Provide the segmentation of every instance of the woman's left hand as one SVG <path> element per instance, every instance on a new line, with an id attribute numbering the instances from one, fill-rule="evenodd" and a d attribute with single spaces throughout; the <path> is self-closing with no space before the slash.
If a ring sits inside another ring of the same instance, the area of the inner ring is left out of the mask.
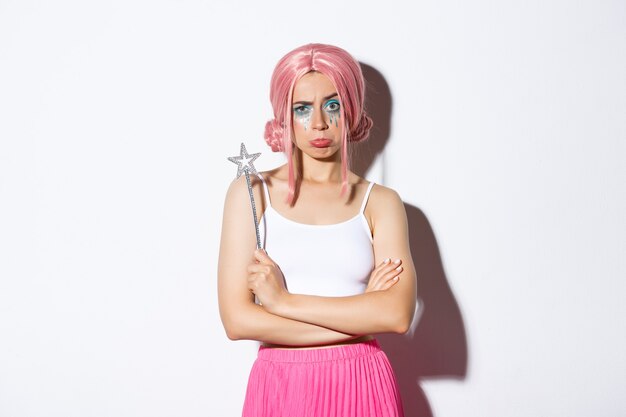
<path id="1" fill-rule="evenodd" d="M 284 277 L 278 265 L 269 257 L 265 251 L 261 249 L 257 249 L 254 254 L 256 262 L 248 266 L 248 289 L 252 291 L 257 297 L 262 305 L 268 312 L 272 312 L 283 300 L 289 294 L 285 286 Z"/>

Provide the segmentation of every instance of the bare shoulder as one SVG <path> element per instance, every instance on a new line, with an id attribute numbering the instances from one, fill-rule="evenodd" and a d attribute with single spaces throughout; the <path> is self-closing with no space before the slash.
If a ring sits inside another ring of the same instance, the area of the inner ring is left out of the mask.
<path id="1" fill-rule="evenodd" d="M 231 212 L 233 211 L 237 213 L 250 210 L 250 204 L 249 193 L 246 176 L 242 174 L 240 177 L 233 180 L 230 185 L 227 191 L 225 201 L 225 212 Z M 263 187 L 261 179 L 257 175 L 251 174 L 249 176 L 254 199 L 258 210 L 257 215 L 258 219 L 262 215 L 265 205 Z"/>
<path id="2" fill-rule="evenodd" d="M 227 191 L 226 197 L 227 201 L 233 200 L 239 200 L 244 198 L 248 198 L 248 189 L 247 180 L 245 175 L 241 175 L 240 177 L 233 180 L 230 185 Z M 251 186 L 255 191 L 255 189 L 262 190 L 262 183 L 259 177 L 253 174 L 249 175 Z"/>
<path id="3" fill-rule="evenodd" d="M 398 193 L 393 189 L 389 187 L 376 183 L 372 188 L 368 204 L 374 207 L 371 208 L 377 208 L 384 211 L 385 207 L 403 205 L 402 199 Z"/>
<path id="4" fill-rule="evenodd" d="M 376 183 L 372 188 L 366 210 L 366 214 L 371 221 L 372 229 L 376 229 L 377 225 L 387 224 L 390 222 L 406 222 L 406 213 L 404 204 L 398 192 L 389 187 Z"/>

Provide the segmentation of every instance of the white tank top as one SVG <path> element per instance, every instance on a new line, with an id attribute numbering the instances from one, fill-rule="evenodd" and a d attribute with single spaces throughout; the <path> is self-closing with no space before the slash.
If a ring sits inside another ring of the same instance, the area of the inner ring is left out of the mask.
<path id="1" fill-rule="evenodd" d="M 358 214 L 350 219 L 339 223 L 326 225 L 315 225 L 299 223 L 286 218 L 272 208 L 267 184 L 262 176 L 258 174 L 263 184 L 267 204 L 259 225 L 262 246 L 280 268 L 284 275 L 287 289 L 290 293 L 323 296 L 349 296 L 363 293 L 366 289 L 369 278 L 374 266 L 373 240 L 368 223 L 364 215 L 364 210 L 374 182 L 370 182 Z"/>

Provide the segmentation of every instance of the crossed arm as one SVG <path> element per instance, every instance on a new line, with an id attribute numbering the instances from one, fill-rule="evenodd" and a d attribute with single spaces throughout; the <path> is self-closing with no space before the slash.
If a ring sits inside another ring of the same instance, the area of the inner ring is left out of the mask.
<path id="1" fill-rule="evenodd" d="M 240 178 L 231 184 L 225 202 L 218 270 L 218 291 L 220 314 L 228 337 L 234 340 L 248 339 L 287 345 L 308 345 L 332 343 L 357 337 L 363 334 L 392 333 L 404 333 L 408 330 L 415 310 L 416 290 L 415 270 L 410 253 L 406 215 L 401 199 L 394 191 L 380 186 L 373 188 L 368 205 L 372 213 L 374 232 L 374 250 L 376 265 L 386 258 L 401 258 L 403 268 L 399 281 L 389 289 L 345 297 L 326 297 L 288 293 L 270 306 L 261 306 L 254 304 L 254 296 L 247 287 L 247 266 L 254 258 L 255 236 L 250 224 L 240 220 L 249 217 L 249 203 L 245 181 Z M 256 202 L 262 201 L 260 186 L 257 181 L 252 184 Z"/>

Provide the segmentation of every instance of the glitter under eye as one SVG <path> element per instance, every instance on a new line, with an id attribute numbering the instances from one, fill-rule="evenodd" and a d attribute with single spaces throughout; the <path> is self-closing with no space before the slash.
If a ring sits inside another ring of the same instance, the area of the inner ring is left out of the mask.
<path id="1" fill-rule="evenodd" d="M 293 108 L 294 116 L 296 121 L 303 125 L 305 131 L 306 131 L 310 123 L 312 108 L 311 106 L 301 105 Z"/>
<path id="2" fill-rule="evenodd" d="M 295 115 L 298 116 L 304 116 L 309 113 L 310 113 L 312 109 L 311 110 L 310 106 L 298 106 L 293 109 Z"/>

